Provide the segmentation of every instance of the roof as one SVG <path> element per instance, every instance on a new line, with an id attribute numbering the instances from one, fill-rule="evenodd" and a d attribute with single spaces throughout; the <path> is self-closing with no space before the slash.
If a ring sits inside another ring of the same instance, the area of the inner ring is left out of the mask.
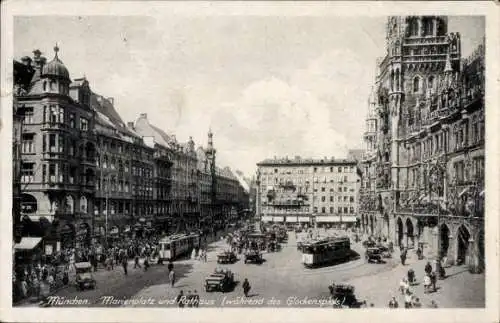
<path id="1" fill-rule="evenodd" d="M 20 242 L 14 245 L 14 249 L 19 250 L 31 250 L 34 248 L 41 242 L 42 238 L 40 237 L 23 237 Z"/>
<path id="2" fill-rule="evenodd" d="M 62 61 L 59 59 L 57 53 L 59 49 L 56 45 L 54 48 L 55 54 L 53 60 L 46 64 L 42 66 L 42 75 L 47 75 L 59 77 L 63 78 L 67 80 L 70 80 L 69 72 Z"/>

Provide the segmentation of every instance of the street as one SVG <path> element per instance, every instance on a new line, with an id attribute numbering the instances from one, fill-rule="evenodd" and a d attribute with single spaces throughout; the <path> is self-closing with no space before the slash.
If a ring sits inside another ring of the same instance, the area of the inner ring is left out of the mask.
<path id="1" fill-rule="evenodd" d="M 133 262 L 129 262 L 128 275 L 124 275 L 122 267 L 115 267 L 113 271 L 99 270 L 95 275 L 98 287 L 94 290 L 77 291 L 74 284 L 58 292 L 52 299 L 52 306 L 64 307 L 72 306 L 113 307 L 125 306 L 136 307 L 152 306 L 159 307 L 176 307 L 175 299 L 181 290 L 185 293 L 197 291 L 200 298 L 200 307 L 318 307 L 331 306 L 329 301 L 328 285 L 332 283 L 349 283 L 356 287 L 356 298 L 367 301 L 367 306 L 386 307 L 391 296 L 397 296 L 402 305 L 402 296 L 398 296 L 398 283 L 410 267 L 414 269 L 419 280 L 426 260 L 418 260 L 410 255 L 406 266 L 401 266 L 397 253 L 384 264 L 366 263 L 363 257 L 344 263 L 312 269 L 306 268 L 300 263 L 301 253 L 297 250 L 295 234 L 290 233 L 288 241 L 279 252 L 264 253 L 264 264 L 245 264 L 240 254 L 236 263 L 223 265 L 217 263 L 217 253 L 227 248 L 226 241 L 219 240 L 210 244 L 206 263 L 197 260 L 183 259 L 174 262 L 177 281 L 173 288 L 169 283 L 166 265 L 154 265 L 146 272 L 141 268 L 133 269 Z M 438 282 L 438 292 L 424 295 L 422 285 L 412 287 L 424 306 L 434 300 L 442 307 L 484 307 L 484 275 L 471 275 L 462 267 L 453 267 L 448 269 L 448 278 Z M 226 292 L 206 292 L 204 288 L 204 279 L 216 268 L 228 268 L 235 274 L 236 285 L 233 290 Z M 246 277 L 252 286 L 248 298 L 244 298 L 241 283 Z M 356 243 L 350 247 L 362 256 L 364 252 L 361 243 Z M 464 293 L 464 285 L 468 293 Z M 30 307 L 35 304 L 25 304 Z"/>

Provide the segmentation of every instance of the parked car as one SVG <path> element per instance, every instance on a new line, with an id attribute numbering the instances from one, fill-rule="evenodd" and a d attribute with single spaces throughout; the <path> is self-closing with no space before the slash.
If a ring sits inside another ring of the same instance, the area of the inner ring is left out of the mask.
<path id="1" fill-rule="evenodd" d="M 223 269 L 216 270 L 211 274 L 205 278 L 205 290 L 208 292 L 215 291 L 219 291 L 224 292 L 228 291 L 233 287 L 235 282 L 234 279 L 234 274 L 229 270 Z"/>
<path id="2" fill-rule="evenodd" d="M 374 262 L 378 263 L 382 263 L 383 262 L 382 257 L 382 253 L 379 248 L 367 248 L 365 254 L 365 258 L 368 263 Z"/>
<path id="3" fill-rule="evenodd" d="M 82 290 L 86 288 L 95 289 L 96 285 L 96 281 L 94 278 L 92 271 L 92 267 L 90 263 L 91 262 L 80 262 L 74 264 L 76 272 L 76 276 L 75 280 L 77 289 Z"/>

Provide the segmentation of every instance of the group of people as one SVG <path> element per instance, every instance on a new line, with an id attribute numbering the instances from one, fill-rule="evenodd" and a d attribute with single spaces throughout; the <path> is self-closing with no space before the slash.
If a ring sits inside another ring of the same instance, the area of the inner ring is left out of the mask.
<path id="1" fill-rule="evenodd" d="M 56 264 L 39 262 L 35 265 L 31 264 L 17 266 L 13 272 L 12 279 L 13 297 L 13 301 L 16 302 L 20 301 L 29 297 L 34 297 L 38 299 L 49 293 L 60 286 L 67 285 L 69 282 L 69 271 L 67 266 L 57 266 Z"/>

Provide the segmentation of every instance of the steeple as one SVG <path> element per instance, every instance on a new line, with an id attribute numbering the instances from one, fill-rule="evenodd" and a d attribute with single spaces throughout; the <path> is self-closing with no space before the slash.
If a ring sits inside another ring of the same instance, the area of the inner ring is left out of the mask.
<path id="1" fill-rule="evenodd" d="M 208 145 L 207 150 L 209 151 L 213 151 L 213 134 L 211 128 L 209 128 L 208 137 Z"/>

